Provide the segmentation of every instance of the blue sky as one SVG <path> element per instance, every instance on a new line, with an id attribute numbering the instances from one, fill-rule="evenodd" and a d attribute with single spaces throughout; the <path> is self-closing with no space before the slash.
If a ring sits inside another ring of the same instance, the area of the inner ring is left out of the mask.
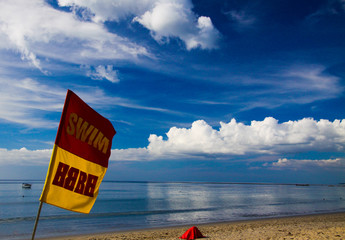
<path id="1" fill-rule="evenodd" d="M 143 1 L 121 0 L 117 1 L 43 0 L 21 1 L 3 1 L 0 14 L 0 178 L 44 179 L 49 162 L 67 89 L 71 89 L 93 108 L 111 121 L 118 133 L 114 136 L 109 168 L 105 178 L 109 180 L 262 182 L 294 183 L 298 182 L 319 183 L 345 183 L 345 0 L 295 1 L 230 1 L 147 0 Z"/>

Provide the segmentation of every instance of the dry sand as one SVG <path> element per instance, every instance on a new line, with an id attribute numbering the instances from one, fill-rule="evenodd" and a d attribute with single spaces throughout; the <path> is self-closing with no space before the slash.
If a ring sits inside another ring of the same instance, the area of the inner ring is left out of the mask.
<path id="1" fill-rule="evenodd" d="M 345 213 L 336 213 L 332 214 L 328 214 L 314 215 L 268 219 L 248 221 L 243 221 L 197 225 L 202 234 L 210 240 L 252 240 L 266 240 L 270 239 L 274 240 L 281 239 L 308 239 L 312 240 L 319 239 L 341 239 L 345 240 Z M 49 238 L 49 240 L 100 240 L 137 240 L 141 239 L 160 240 L 178 240 L 181 235 L 191 226 L 186 226 L 182 227 L 175 227 L 144 230 L 85 235 L 55 238 Z"/>

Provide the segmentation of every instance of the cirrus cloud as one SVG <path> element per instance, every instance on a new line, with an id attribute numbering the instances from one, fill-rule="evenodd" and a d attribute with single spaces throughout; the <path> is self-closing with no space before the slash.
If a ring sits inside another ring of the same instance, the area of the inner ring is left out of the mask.
<path id="1" fill-rule="evenodd" d="M 66 88 L 55 85 L 49 85 L 41 81 L 30 78 L 22 78 L 18 79 L 5 77 L 0 77 L 0 85 L 2 86 L 0 89 L 0 120 L 21 125 L 28 128 L 41 129 L 51 129 L 58 126 L 58 120 L 49 120 L 44 116 L 47 114 L 57 113 L 62 110 L 64 101 L 66 94 Z M 83 99 L 89 104 L 97 109 L 105 108 L 118 107 L 150 111 L 163 112 L 171 114 L 176 114 L 178 113 L 162 108 L 156 108 L 139 104 L 129 99 L 107 95 L 103 90 L 97 87 L 78 86 L 74 86 L 73 90 Z M 102 76 L 102 72 L 96 73 L 98 77 L 109 78 L 111 77 L 111 70 L 106 76 Z"/>
<path id="2" fill-rule="evenodd" d="M 15 50 L 21 54 L 22 59 L 27 60 L 42 72 L 49 73 L 42 68 L 42 59 L 51 58 L 68 62 L 83 64 L 87 63 L 88 59 L 135 59 L 139 55 L 149 55 L 145 48 L 132 42 L 128 39 L 107 31 L 103 25 L 94 22 L 86 21 L 76 18 L 74 14 L 70 12 L 66 12 L 55 9 L 43 0 L 36 0 L 28 1 L 14 0 L 3 2 L 0 9 L 0 37 L 5 43 L 0 44 L 1 48 Z"/>

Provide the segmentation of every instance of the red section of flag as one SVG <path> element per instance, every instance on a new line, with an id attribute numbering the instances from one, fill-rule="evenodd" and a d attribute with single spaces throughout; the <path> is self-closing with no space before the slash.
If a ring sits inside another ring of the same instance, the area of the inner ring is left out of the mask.
<path id="1" fill-rule="evenodd" d="M 116 132 L 110 121 L 99 114 L 88 105 L 74 93 L 70 90 L 68 90 L 64 107 L 57 135 L 55 143 L 58 146 L 86 160 L 100 165 L 104 167 L 108 167 L 108 161 L 111 151 L 112 139 Z"/>
<path id="2" fill-rule="evenodd" d="M 180 239 L 184 239 L 191 240 L 198 238 L 202 238 L 204 237 L 197 227 L 194 226 L 192 227 L 185 232 L 180 238 Z"/>

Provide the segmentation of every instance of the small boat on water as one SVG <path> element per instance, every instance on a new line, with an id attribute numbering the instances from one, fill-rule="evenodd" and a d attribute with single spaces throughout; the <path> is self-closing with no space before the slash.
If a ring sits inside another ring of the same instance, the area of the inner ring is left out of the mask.
<path id="1" fill-rule="evenodd" d="M 31 184 L 27 183 L 22 183 L 22 188 L 27 188 L 25 189 L 31 188 Z"/>

